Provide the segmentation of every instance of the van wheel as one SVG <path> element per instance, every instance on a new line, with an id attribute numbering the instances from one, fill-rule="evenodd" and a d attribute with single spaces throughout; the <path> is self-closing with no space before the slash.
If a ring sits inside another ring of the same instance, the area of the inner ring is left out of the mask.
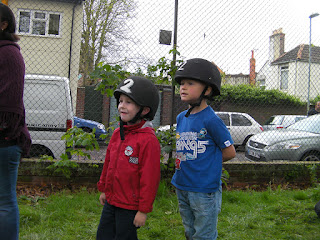
<path id="1" fill-rule="evenodd" d="M 46 155 L 54 157 L 53 152 L 52 154 L 51 150 L 44 146 L 40 145 L 31 145 L 29 156 L 31 158 L 38 158 L 42 156 L 42 155 Z"/>

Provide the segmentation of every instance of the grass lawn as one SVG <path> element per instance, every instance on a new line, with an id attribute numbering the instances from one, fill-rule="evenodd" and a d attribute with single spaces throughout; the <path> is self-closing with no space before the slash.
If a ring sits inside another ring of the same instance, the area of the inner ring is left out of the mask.
<path id="1" fill-rule="evenodd" d="M 223 191 L 223 197 L 222 212 L 220 213 L 218 227 L 219 235 L 218 239 L 237 240 L 250 239 L 254 240 L 295 239 L 311 240 L 320 239 L 320 220 L 315 213 L 314 208 L 316 202 L 320 200 L 320 186 L 303 190 L 283 190 L 279 188 L 275 190 L 270 189 L 260 192 L 250 190 L 242 191 Z M 58 193 L 45 198 L 20 196 L 19 200 L 20 216 L 20 240 L 56 240 L 60 239 L 67 240 L 75 239 L 80 240 L 94 240 L 102 208 L 98 202 L 99 192 L 89 193 L 85 188 L 75 194 L 67 191 Z M 154 206 L 154 211 L 148 215 L 147 225 L 138 230 L 140 240 L 184 240 L 184 231 L 179 214 L 176 196 L 165 184 L 161 183 Z"/>

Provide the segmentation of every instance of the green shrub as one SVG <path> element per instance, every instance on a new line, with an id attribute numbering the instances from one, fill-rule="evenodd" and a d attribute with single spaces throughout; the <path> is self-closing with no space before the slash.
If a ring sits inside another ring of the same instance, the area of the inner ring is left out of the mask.
<path id="1" fill-rule="evenodd" d="M 282 105 L 291 106 L 302 106 L 306 104 L 298 98 L 274 89 L 272 90 L 268 90 L 262 89 L 257 87 L 244 84 L 235 86 L 226 84 L 221 87 L 221 95 L 216 98 L 214 103 L 229 102 L 236 104 L 242 105 L 244 104 L 250 106 L 250 105 L 259 106 L 267 106 L 265 105 L 272 106 Z"/>

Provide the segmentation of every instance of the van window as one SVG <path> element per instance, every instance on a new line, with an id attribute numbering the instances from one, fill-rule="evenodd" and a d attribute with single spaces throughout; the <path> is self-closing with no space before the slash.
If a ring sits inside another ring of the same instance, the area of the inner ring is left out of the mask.
<path id="1" fill-rule="evenodd" d="M 56 111 L 57 110 L 66 108 L 66 102 L 65 91 L 62 86 L 57 84 L 45 82 L 45 83 L 42 82 L 36 83 L 32 81 L 26 81 L 24 91 L 24 101 L 26 109 L 43 110 L 52 110 Z"/>

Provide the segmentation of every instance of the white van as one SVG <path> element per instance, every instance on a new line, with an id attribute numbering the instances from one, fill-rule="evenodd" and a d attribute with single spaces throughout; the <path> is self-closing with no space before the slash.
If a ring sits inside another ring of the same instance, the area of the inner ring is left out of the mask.
<path id="1" fill-rule="evenodd" d="M 32 144 L 29 157 L 38 157 L 42 155 L 48 155 L 56 158 L 60 158 L 60 155 L 65 152 L 66 148 L 65 141 L 60 139 L 66 131 L 73 126 L 73 115 L 70 91 L 68 78 L 55 76 L 37 75 L 25 75 L 24 102 L 26 113 L 26 123 L 32 139 Z"/>

